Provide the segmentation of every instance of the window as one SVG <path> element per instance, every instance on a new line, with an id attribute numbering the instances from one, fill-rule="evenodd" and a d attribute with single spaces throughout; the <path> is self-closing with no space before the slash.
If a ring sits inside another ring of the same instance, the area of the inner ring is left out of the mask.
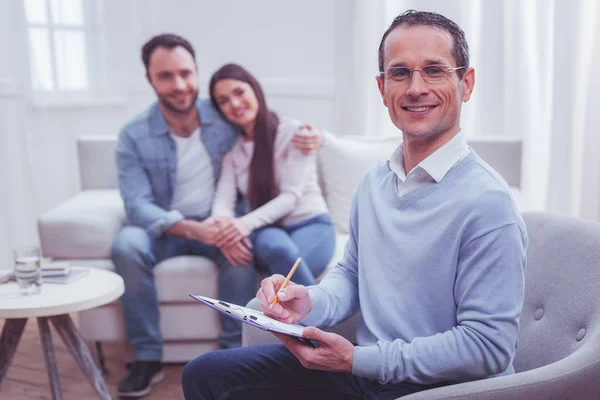
<path id="1" fill-rule="evenodd" d="M 29 45 L 31 80 L 32 89 L 36 92 L 82 92 L 90 90 L 90 60 L 89 56 L 90 40 L 90 18 L 86 18 L 86 3 L 94 0 L 23 0 L 27 22 Z"/>

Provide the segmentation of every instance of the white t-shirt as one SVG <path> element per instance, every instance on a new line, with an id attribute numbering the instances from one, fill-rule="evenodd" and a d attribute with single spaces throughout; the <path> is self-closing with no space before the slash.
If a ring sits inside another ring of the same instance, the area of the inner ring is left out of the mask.
<path id="1" fill-rule="evenodd" d="M 185 216 L 204 216 L 210 213 L 215 186 L 213 169 L 210 156 L 204 144 L 200 138 L 200 126 L 189 136 L 184 138 L 171 133 L 171 136 L 174 140 L 176 144 L 177 158 L 177 164 L 176 183 L 171 208 L 179 211 Z"/>

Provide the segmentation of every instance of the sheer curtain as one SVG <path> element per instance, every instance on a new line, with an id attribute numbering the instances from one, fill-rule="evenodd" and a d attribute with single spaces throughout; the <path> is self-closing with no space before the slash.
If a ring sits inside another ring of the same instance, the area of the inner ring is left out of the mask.
<path id="1" fill-rule="evenodd" d="M 15 106 L 14 96 L 2 95 L 0 99 L 0 187 L 2 191 L 0 198 L 0 246 L 0 270 L 8 268 L 12 265 L 12 247 L 31 244 L 31 239 L 36 237 L 35 228 L 35 218 L 29 210 L 37 209 L 37 194 L 22 195 L 29 192 L 33 186 L 31 165 L 28 161 L 28 147 L 23 134 L 23 115 L 22 108 Z"/>
<path id="2" fill-rule="evenodd" d="M 102 123 L 87 121 L 95 115 L 86 109 L 83 103 L 73 99 L 84 100 L 80 90 L 92 80 L 81 72 L 85 70 L 85 51 L 82 27 L 82 1 L 59 1 L 9 0 L 0 4 L 0 25 L 12 34 L 0 36 L 0 46 L 8 56 L 0 64 L 0 270 L 12 267 L 12 247 L 38 245 L 37 216 L 62 202 L 76 193 L 78 189 L 77 160 L 75 150 L 75 138 L 83 133 L 103 129 Z M 51 42 L 56 50 L 54 64 L 47 57 Z M 88 27 L 90 43 L 97 32 Z M 44 89 L 53 88 L 67 90 L 59 94 Z M 95 5 L 98 9 L 100 2 L 95 1 Z M 48 5 L 54 6 L 49 13 Z M 49 15 L 53 16 L 51 25 Z M 30 56 L 34 62 L 29 62 Z"/>
<path id="3" fill-rule="evenodd" d="M 353 4 L 354 15 L 361 17 L 353 19 L 353 70 L 354 93 L 348 92 L 345 98 L 352 98 L 355 104 L 348 109 L 355 111 L 346 122 L 354 131 L 378 135 L 398 133 L 386 115 L 387 111 L 381 104 L 374 80 L 377 73 L 376 53 L 381 35 L 396 15 L 410 8 L 441 13 L 458 23 L 465 31 L 470 48 L 471 64 L 476 70 L 475 90 L 470 102 L 463 106 L 462 127 L 467 136 L 501 136 L 522 138 L 524 148 L 522 177 L 524 194 L 533 208 L 599 220 L 600 216 L 600 158 L 594 153 L 600 146 L 600 112 L 600 77 L 595 68 L 600 65 L 600 2 L 593 0 L 440 0 L 402 1 L 384 0 L 373 5 L 357 0 Z"/>

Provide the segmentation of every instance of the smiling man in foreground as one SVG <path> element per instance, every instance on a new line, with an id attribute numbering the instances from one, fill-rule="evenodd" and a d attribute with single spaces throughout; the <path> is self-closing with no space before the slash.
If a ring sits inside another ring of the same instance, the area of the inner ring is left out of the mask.
<path id="1" fill-rule="evenodd" d="M 343 259 L 317 286 L 289 285 L 272 309 L 268 305 L 285 278 L 275 275 L 264 280 L 257 295 L 264 312 L 278 320 L 305 324 L 304 336 L 321 344 L 315 349 L 287 336 L 278 336 L 284 345 L 265 345 L 205 354 L 187 365 L 182 378 L 186 399 L 241 398 L 247 399 L 344 398 L 392 399 L 438 386 L 511 373 L 523 300 L 523 272 L 526 260 L 527 237 L 525 227 L 504 180 L 469 148 L 460 129 L 461 104 L 469 100 L 474 86 L 476 72 L 469 66 L 468 47 L 462 30 L 450 20 L 436 13 L 408 11 L 395 19 L 380 41 L 378 86 L 393 123 L 402 131 L 403 142 L 387 161 L 378 163 L 365 174 L 352 202 L 349 239 Z M 357 333 L 357 347 L 341 336 L 319 330 L 344 320 L 360 310 L 363 318 Z"/>

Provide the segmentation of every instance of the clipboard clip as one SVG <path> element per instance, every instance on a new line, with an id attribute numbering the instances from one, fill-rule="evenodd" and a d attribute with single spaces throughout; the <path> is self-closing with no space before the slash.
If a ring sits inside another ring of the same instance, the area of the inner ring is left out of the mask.
<path id="1" fill-rule="evenodd" d="M 243 309 L 228 305 L 228 309 L 225 309 L 226 312 L 231 314 L 232 312 L 230 311 L 235 311 L 235 315 L 240 318 L 258 327 L 263 327 L 257 323 L 258 319 L 256 316 L 246 314 Z"/>

